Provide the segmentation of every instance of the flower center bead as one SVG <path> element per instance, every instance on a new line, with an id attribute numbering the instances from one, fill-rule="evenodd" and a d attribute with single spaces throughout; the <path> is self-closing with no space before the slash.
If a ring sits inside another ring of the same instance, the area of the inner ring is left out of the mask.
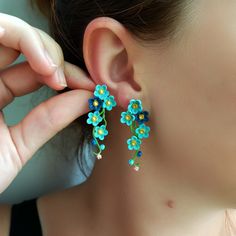
<path id="1" fill-rule="evenodd" d="M 106 103 L 108 106 L 112 104 L 110 103 L 112 102 L 108 101 Z"/>
<path id="2" fill-rule="evenodd" d="M 93 116 L 92 119 L 95 123 L 97 121 L 97 117 L 95 116 Z"/>
<path id="3" fill-rule="evenodd" d="M 101 136 L 103 134 L 103 130 L 99 129 L 98 132 Z"/>
<path id="4" fill-rule="evenodd" d="M 145 132 L 145 130 L 144 129 L 140 129 L 139 133 L 140 132 L 142 134 L 146 133 Z"/>
<path id="5" fill-rule="evenodd" d="M 96 99 L 93 104 L 95 107 L 99 105 L 98 101 Z"/>
<path id="6" fill-rule="evenodd" d="M 142 114 L 140 114 L 139 117 L 140 120 L 143 120 L 144 119 L 144 115 Z"/>
<path id="7" fill-rule="evenodd" d="M 137 104 L 133 104 L 132 108 L 133 107 L 135 109 L 139 108 L 138 107 L 138 105 Z"/>
<path id="8" fill-rule="evenodd" d="M 104 90 L 102 89 L 100 89 L 99 92 L 100 94 L 104 94 Z"/>
<path id="9" fill-rule="evenodd" d="M 125 119 L 126 117 L 126 120 L 131 120 L 131 116 L 130 115 L 126 115 Z"/>
<path id="10" fill-rule="evenodd" d="M 133 140 L 131 143 L 133 147 L 134 146 L 137 144 L 136 141 Z"/>

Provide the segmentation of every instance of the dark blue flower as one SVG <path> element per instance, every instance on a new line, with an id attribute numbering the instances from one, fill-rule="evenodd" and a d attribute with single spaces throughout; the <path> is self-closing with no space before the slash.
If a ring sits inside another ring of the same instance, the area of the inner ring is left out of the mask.
<path id="1" fill-rule="evenodd" d="M 103 101 L 99 98 L 97 97 L 93 97 L 95 98 L 90 98 L 89 101 L 89 106 L 90 110 L 92 110 L 99 111 L 103 105 Z"/>
<path id="2" fill-rule="evenodd" d="M 149 121 L 149 113 L 147 111 L 143 111 L 138 113 L 135 115 L 135 120 L 140 124 L 142 124 Z"/>

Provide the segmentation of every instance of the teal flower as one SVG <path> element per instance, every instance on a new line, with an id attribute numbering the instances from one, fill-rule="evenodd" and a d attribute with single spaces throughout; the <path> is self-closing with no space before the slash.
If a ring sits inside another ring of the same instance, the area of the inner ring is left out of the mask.
<path id="1" fill-rule="evenodd" d="M 114 96 L 109 96 L 105 98 L 103 104 L 103 108 L 108 109 L 106 110 L 111 111 L 113 107 L 115 107 L 117 104 L 114 98 Z"/>
<path id="2" fill-rule="evenodd" d="M 141 142 L 142 141 L 135 136 L 132 136 L 131 138 L 127 140 L 128 148 L 130 150 L 139 150 L 140 148 Z"/>
<path id="3" fill-rule="evenodd" d="M 146 124 L 142 124 L 135 130 L 137 131 L 135 131 L 138 136 L 138 138 L 142 139 L 143 138 L 147 138 L 149 137 L 150 127 L 145 125 Z"/>
<path id="4" fill-rule="evenodd" d="M 109 96 L 109 91 L 107 90 L 107 86 L 105 85 L 97 85 L 95 89 L 94 95 L 102 100 L 103 100 L 107 99 L 105 98 Z"/>
<path id="5" fill-rule="evenodd" d="M 143 107 L 142 109 L 142 102 L 139 100 L 131 99 L 131 100 L 128 106 L 128 111 L 132 113 L 132 114 L 136 114 L 142 111 Z"/>
<path id="6" fill-rule="evenodd" d="M 128 112 L 123 112 L 121 113 L 121 117 L 120 122 L 124 124 L 127 124 L 129 127 L 135 119 L 135 117 L 131 112 L 127 111 Z"/>
<path id="7" fill-rule="evenodd" d="M 95 137 L 101 139 L 99 140 L 104 140 L 104 138 L 107 134 L 108 136 L 108 132 L 105 125 L 101 125 L 103 126 L 99 126 L 95 127 L 94 134 Z"/>
<path id="8" fill-rule="evenodd" d="M 93 124 L 91 125 L 96 126 L 102 121 L 102 117 L 101 117 L 99 112 L 97 111 L 93 112 L 95 113 L 91 112 L 89 113 L 88 116 L 87 123 L 89 124 Z"/>

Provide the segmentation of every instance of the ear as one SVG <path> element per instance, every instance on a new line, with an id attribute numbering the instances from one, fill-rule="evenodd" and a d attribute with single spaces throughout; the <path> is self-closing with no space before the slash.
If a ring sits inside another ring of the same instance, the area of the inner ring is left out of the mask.
<path id="1" fill-rule="evenodd" d="M 130 100 L 133 99 L 142 99 L 142 86 L 140 81 L 136 78 L 134 62 L 135 54 L 137 43 L 131 35 L 122 24 L 111 18 L 107 17 L 99 17 L 90 22 L 86 29 L 84 34 L 83 49 L 84 59 L 88 70 L 92 79 L 94 80 L 95 84 L 106 84 L 111 93 L 115 96 L 118 106 L 126 109 Z"/>

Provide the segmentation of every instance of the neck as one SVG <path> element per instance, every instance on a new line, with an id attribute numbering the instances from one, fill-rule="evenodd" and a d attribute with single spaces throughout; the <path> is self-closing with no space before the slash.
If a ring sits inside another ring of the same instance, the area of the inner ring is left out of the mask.
<path id="1" fill-rule="evenodd" d="M 130 136 L 129 128 L 119 122 L 120 114 L 121 111 L 112 111 L 112 122 L 108 122 L 109 135 L 106 139 L 106 150 L 103 151 L 103 160 L 97 160 L 93 172 L 85 184 L 88 191 L 90 204 L 92 207 L 93 215 L 99 226 L 99 232 L 103 235 L 133 235 L 140 236 L 147 235 L 172 236 L 199 235 L 206 236 L 210 235 L 215 236 L 222 236 L 220 231 L 224 221 L 225 211 L 217 205 L 207 192 L 201 192 L 196 188 L 180 173 L 166 163 L 165 156 L 161 151 L 160 141 L 158 142 L 158 136 L 156 130 L 151 121 L 147 124 L 151 127 L 150 137 L 144 141 L 141 147 L 143 154 L 140 160 L 141 166 L 139 172 L 134 171 L 128 164 L 128 159 L 132 156 L 132 152 L 127 149 L 126 141 Z"/>

